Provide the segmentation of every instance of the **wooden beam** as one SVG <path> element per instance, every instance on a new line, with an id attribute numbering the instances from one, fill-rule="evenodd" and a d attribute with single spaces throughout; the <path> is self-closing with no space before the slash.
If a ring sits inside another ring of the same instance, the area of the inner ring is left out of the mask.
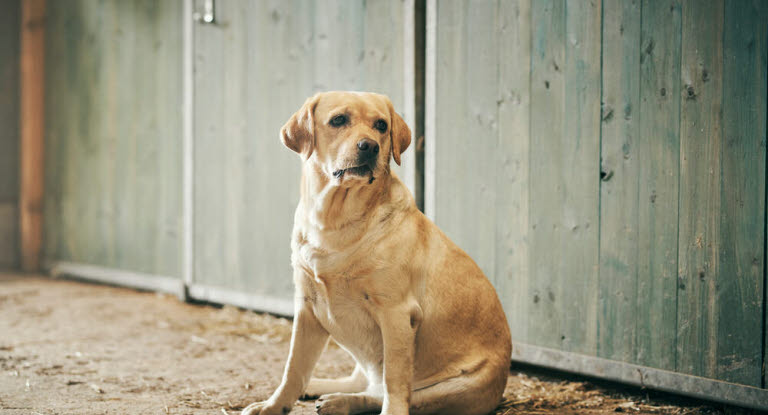
<path id="1" fill-rule="evenodd" d="M 21 263 L 23 271 L 37 271 L 40 267 L 42 236 L 43 173 L 44 153 L 44 54 L 45 38 L 44 33 L 45 11 L 45 0 L 23 0 L 21 9 L 20 58 L 20 175 L 19 220 Z"/>

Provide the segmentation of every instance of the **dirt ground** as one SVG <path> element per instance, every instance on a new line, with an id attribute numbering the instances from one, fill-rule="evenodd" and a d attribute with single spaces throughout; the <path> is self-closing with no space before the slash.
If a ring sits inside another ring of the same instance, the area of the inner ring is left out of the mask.
<path id="1" fill-rule="evenodd" d="M 0 414 L 233 414 L 252 401 L 265 399 L 278 384 L 288 349 L 291 321 L 229 307 L 186 304 L 171 296 L 79 282 L 13 274 L 0 274 Z M 748 414 L 752 412 L 736 408 L 708 405 L 637 389 L 633 389 L 524 368 L 511 370 L 504 400 L 496 414 L 602 414 L 620 412 L 642 414 Z M 331 344 L 314 372 L 317 376 L 330 377 L 348 374 L 353 369 L 353 362 L 344 351 Z M 314 414 L 314 402 L 298 402 L 292 414 Z"/>

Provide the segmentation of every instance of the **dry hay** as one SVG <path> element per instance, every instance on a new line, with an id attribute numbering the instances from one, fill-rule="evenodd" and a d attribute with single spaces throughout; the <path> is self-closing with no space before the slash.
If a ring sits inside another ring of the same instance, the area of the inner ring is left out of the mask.
<path id="1" fill-rule="evenodd" d="M 670 414 L 681 415 L 710 413 L 710 409 L 705 407 L 682 407 L 635 396 L 626 396 L 620 393 L 611 392 L 587 382 L 579 381 L 547 381 L 521 373 L 517 373 L 509 378 L 504 400 L 496 410 L 494 415 L 531 414 L 580 413 L 593 414 L 610 412 L 644 414 Z"/>

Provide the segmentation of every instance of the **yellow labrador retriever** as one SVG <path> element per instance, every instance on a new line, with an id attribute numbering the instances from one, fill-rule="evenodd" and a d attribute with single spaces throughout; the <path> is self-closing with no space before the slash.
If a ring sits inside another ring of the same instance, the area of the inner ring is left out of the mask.
<path id="1" fill-rule="evenodd" d="M 242 414 L 287 414 L 299 396 L 318 397 L 316 407 L 319 414 L 348 414 L 374 412 L 392 414 L 486 414 L 497 406 L 505 389 L 512 347 L 507 322 L 494 288 L 475 263 L 418 210 L 411 194 L 389 167 L 390 157 L 398 164 L 412 137 L 409 129 L 386 96 L 371 93 L 327 92 L 310 97 L 280 130 L 283 143 L 303 158 L 301 196 L 295 215 L 292 245 L 295 291 L 295 313 L 289 357 L 280 386 L 267 401 L 250 404 Z M 317 360 L 331 336 L 358 364 L 350 376 L 339 379 L 309 379 Z"/>

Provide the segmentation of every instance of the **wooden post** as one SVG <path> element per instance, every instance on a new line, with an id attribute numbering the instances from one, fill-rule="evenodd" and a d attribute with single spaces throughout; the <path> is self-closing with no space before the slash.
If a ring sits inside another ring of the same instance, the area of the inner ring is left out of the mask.
<path id="1" fill-rule="evenodd" d="M 22 270 L 30 272 L 39 270 L 42 241 L 43 168 L 44 160 L 44 45 L 45 0 L 23 0 L 21 9 L 20 58 L 20 186 L 19 209 L 20 248 Z"/>

